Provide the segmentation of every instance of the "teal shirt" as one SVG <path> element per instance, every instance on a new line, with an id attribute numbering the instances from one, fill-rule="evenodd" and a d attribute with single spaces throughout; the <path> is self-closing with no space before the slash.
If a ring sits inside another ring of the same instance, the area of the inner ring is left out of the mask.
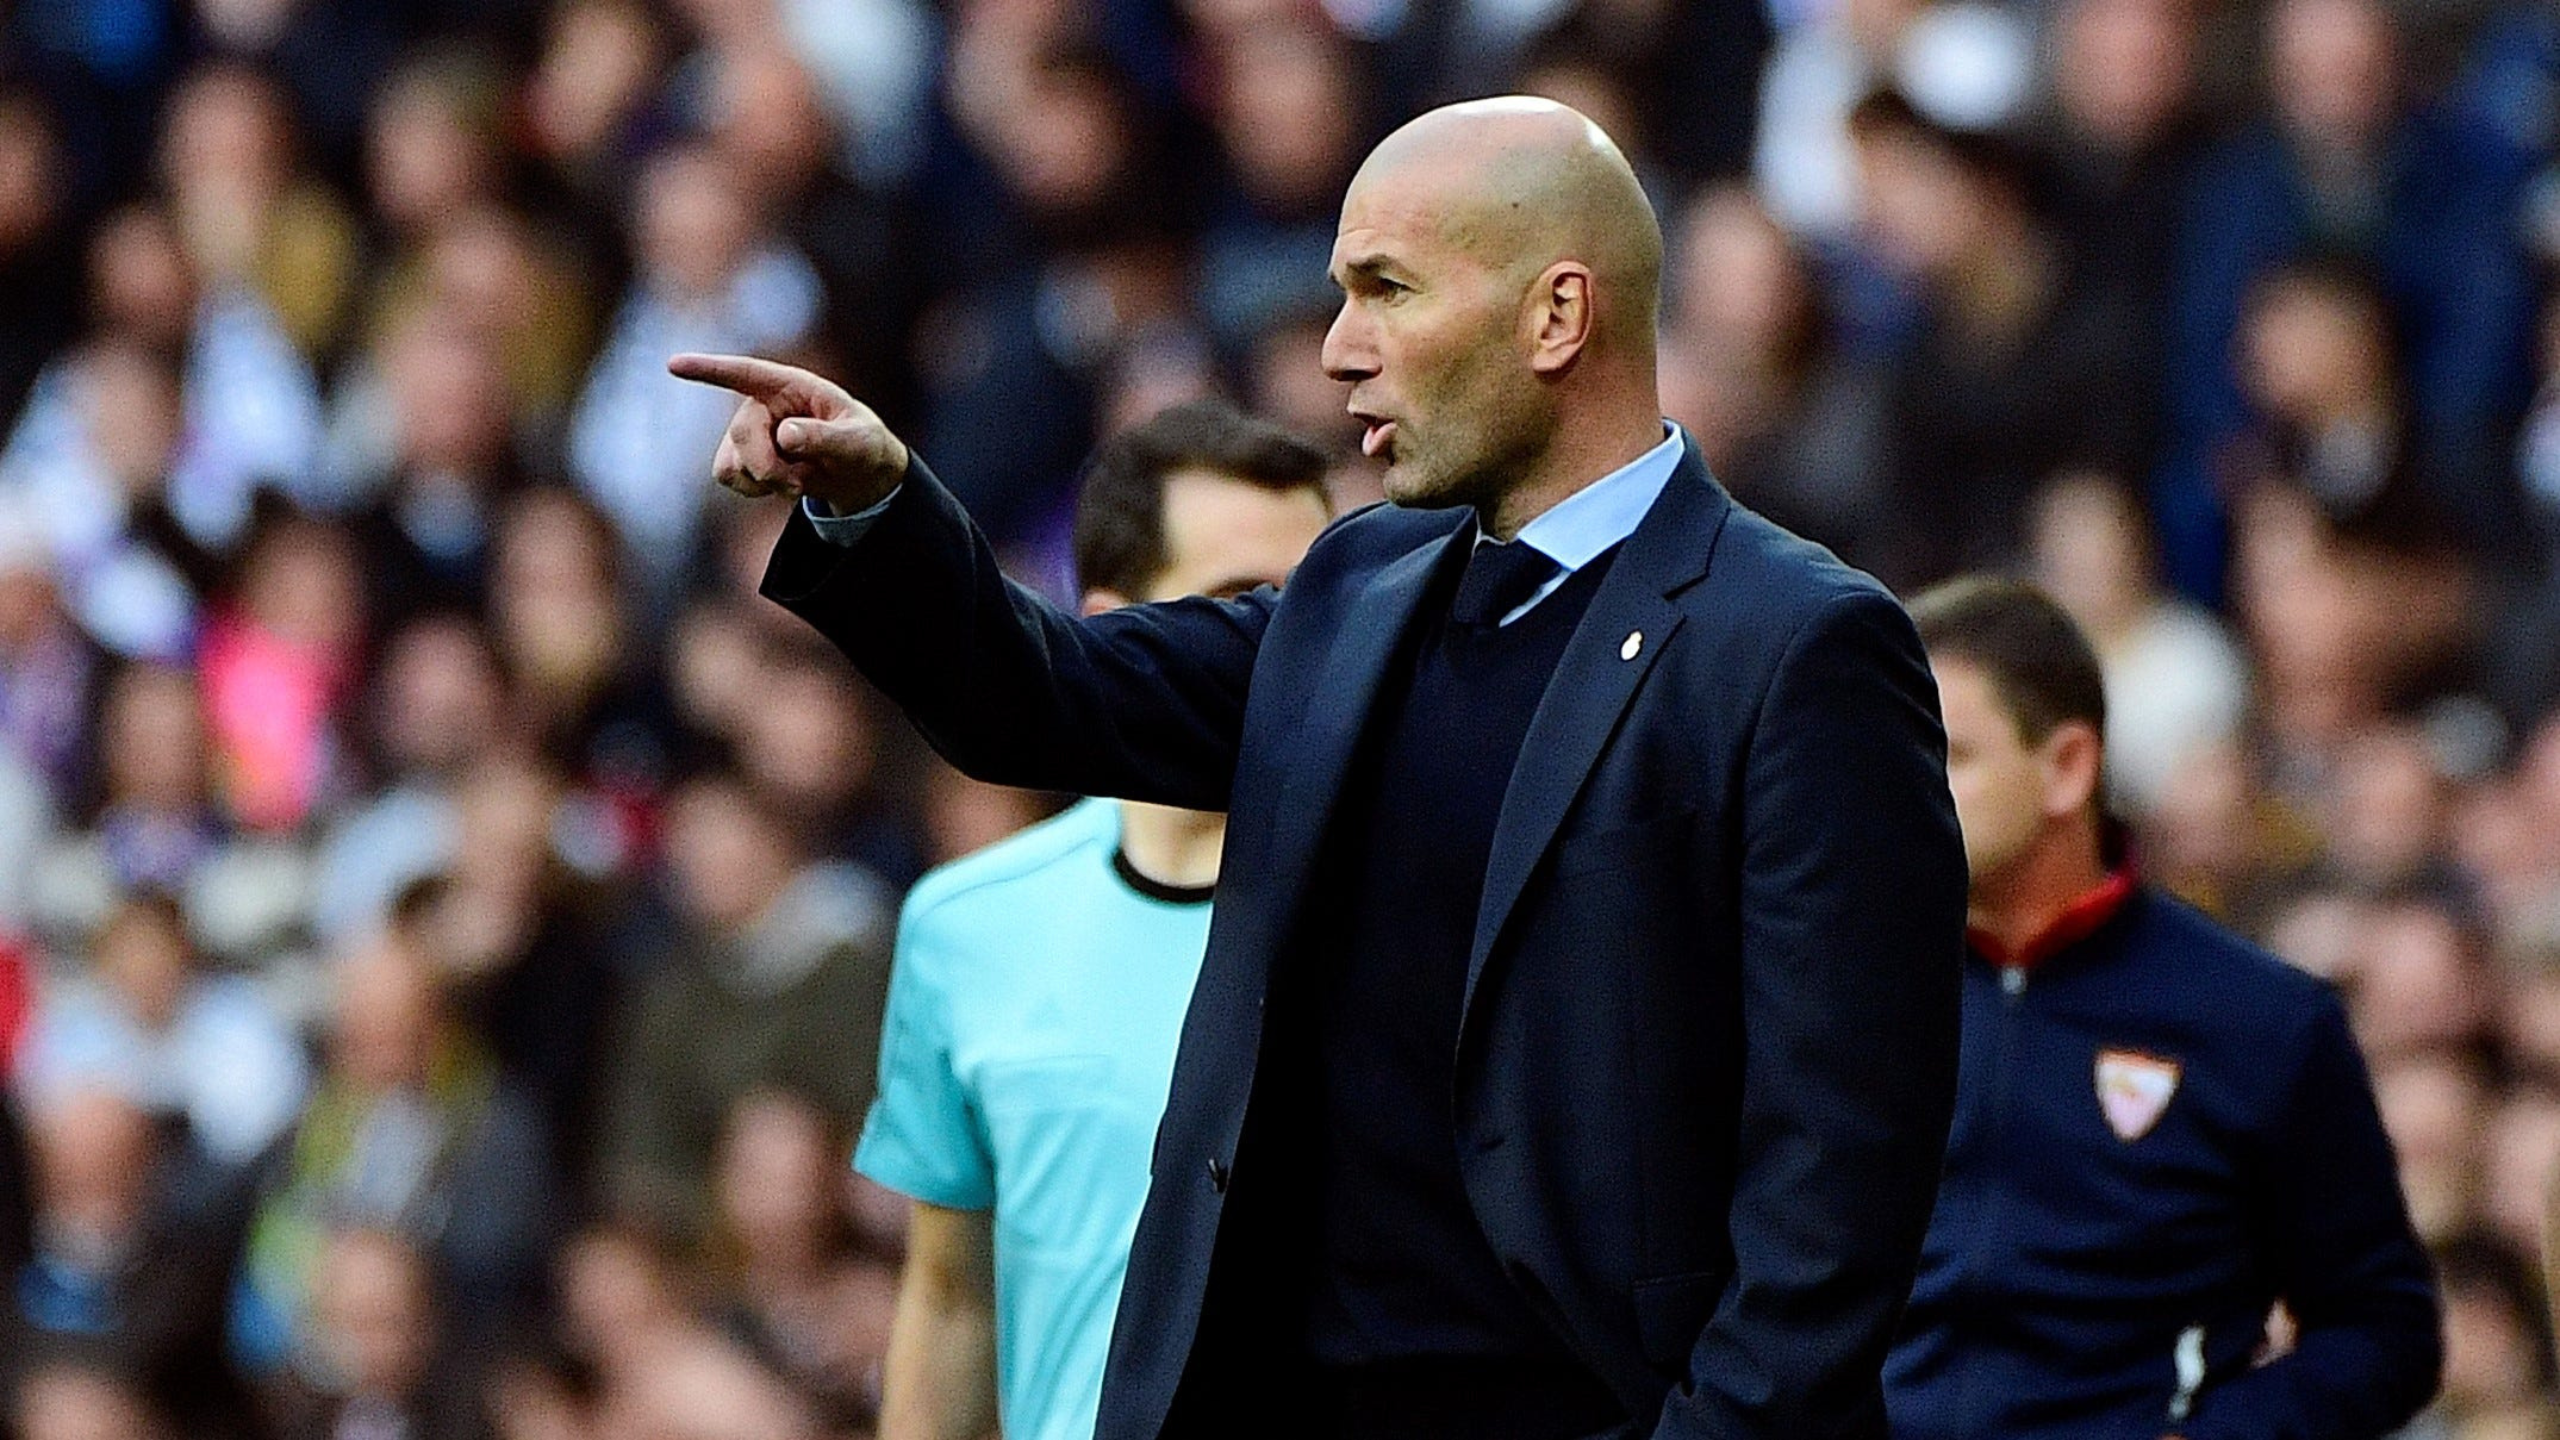
<path id="1" fill-rule="evenodd" d="M 1109 1339 L 1171 1077 L 1177 1039 L 1206 946 L 1209 904 L 1143 895 L 1113 864 L 1121 838 L 1118 806 L 1087 800 L 1052 820 L 929 874 L 911 892 L 901 916 L 875 1100 L 853 1163 L 869 1179 L 930 1205 L 994 1212 L 999 1400 L 1007 1440 L 1091 1440 Z"/>

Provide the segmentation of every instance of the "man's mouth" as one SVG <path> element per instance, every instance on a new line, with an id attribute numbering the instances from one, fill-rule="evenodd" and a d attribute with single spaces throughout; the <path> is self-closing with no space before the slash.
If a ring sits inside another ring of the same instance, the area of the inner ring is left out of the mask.
<path id="1" fill-rule="evenodd" d="M 1397 421 L 1381 419 L 1366 419 L 1362 448 L 1363 455 L 1374 459 L 1384 455 L 1394 436 Z"/>

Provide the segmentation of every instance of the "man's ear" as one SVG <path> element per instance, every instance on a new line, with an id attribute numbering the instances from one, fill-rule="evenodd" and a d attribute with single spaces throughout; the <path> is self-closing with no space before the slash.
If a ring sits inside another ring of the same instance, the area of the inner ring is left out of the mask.
<path id="1" fill-rule="evenodd" d="M 1105 586 L 1086 590 L 1081 601 L 1081 614 L 1090 617 L 1134 603 L 1130 598 Z"/>
<path id="2" fill-rule="evenodd" d="M 2044 808 L 2048 815 L 2057 818 L 2078 813 L 2096 797 L 2103 773 L 2103 745 L 2097 729 L 2085 721 L 2069 721 L 2058 725 L 2042 744 L 2045 789 Z"/>
<path id="3" fill-rule="evenodd" d="M 1569 260 L 1555 263 L 1542 272 L 1528 293 L 1524 320 L 1533 371 L 1541 375 L 1556 375 L 1570 366 L 1591 338 L 1596 321 L 1592 273 L 1583 263 Z"/>

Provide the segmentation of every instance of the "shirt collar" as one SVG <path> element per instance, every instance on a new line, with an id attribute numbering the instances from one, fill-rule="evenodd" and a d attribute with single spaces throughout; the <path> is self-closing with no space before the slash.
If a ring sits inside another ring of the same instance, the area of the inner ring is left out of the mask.
<path id="1" fill-rule="evenodd" d="M 2046 928 L 2011 954 L 1988 932 L 1968 927 L 1968 940 L 1972 947 L 1997 968 L 2026 971 L 2095 933 L 2114 917 L 2136 890 L 2137 878 L 2129 866 L 2113 870 L 2100 884 L 2074 898 Z"/>
<path id="2" fill-rule="evenodd" d="M 1515 537 L 1556 561 L 1566 575 L 1572 573 L 1632 534 L 1669 481 L 1683 455 L 1684 435 L 1676 425 L 1665 421 L 1666 439 L 1634 460 L 1582 488 L 1531 520 Z"/>

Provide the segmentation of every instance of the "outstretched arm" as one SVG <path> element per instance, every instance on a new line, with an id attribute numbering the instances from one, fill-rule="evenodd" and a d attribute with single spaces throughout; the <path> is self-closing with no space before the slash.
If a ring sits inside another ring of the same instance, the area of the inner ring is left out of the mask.
<path id="1" fill-rule="evenodd" d="M 1232 601 L 1180 600 L 1077 619 L 1004 577 L 988 544 L 959 504 L 870 410 L 831 383 L 800 369 L 745 357 L 678 356 L 669 366 L 677 375 L 737 389 L 742 401 L 714 461 L 715 479 L 744 495 L 793 493 L 850 514 L 890 501 L 853 546 L 835 545 L 817 535 L 805 513 L 794 513 L 764 578 L 763 592 L 813 625 L 904 710 L 936 749 L 966 773 L 992 782 L 1206 809 L 1226 809 L 1251 671 L 1275 596 L 1265 589 Z"/>

